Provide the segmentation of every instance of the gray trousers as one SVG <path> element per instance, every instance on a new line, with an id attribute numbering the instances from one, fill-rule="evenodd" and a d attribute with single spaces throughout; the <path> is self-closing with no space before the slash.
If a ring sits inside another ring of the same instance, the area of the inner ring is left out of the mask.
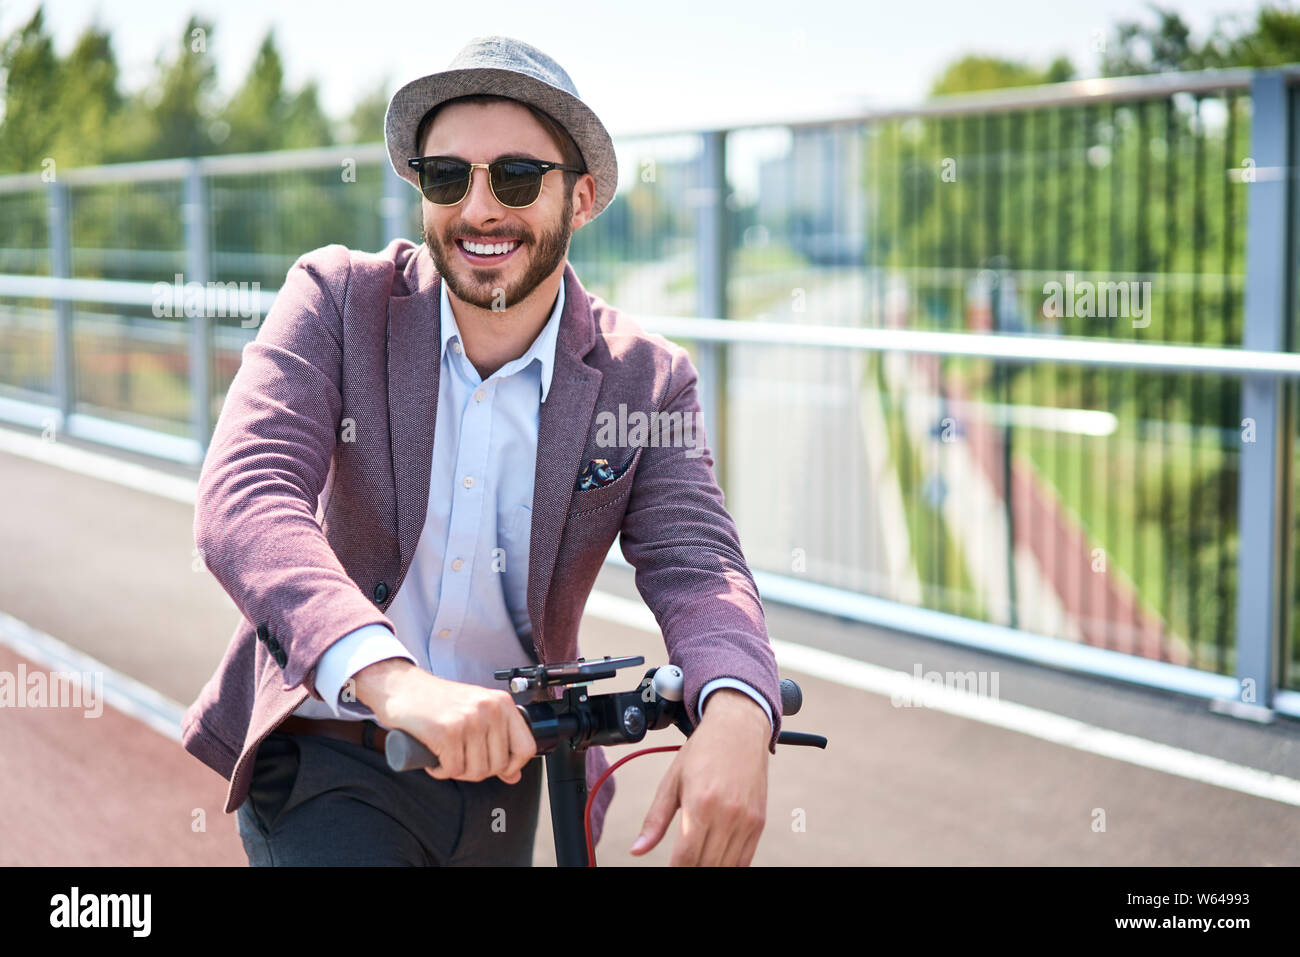
<path id="1" fill-rule="evenodd" d="M 463 866 L 496 865 L 531 866 L 539 809 L 544 760 L 537 756 L 523 769 L 521 781 L 512 786 L 495 777 L 479 782 L 436 780 L 423 771 L 392 772 L 381 753 L 356 744 L 320 736 L 271 732 L 257 752 L 249 796 L 237 811 L 237 825 L 251 866 Z"/>

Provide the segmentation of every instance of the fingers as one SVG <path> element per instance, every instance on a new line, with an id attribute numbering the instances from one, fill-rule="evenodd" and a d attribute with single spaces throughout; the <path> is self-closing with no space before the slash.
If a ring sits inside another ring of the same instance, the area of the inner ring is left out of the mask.
<path id="1" fill-rule="evenodd" d="M 651 806 L 643 823 L 640 834 L 630 849 L 632 855 L 640 855 L 648 852 L 661 841 L 677 810 L 680 800 L 679 775 L 675 762 L 661 781 Z"/>
<path id="2" fill-rule="evenodd" d="M 707 790 L 687 792 L 682 808 L 682 833 L 671 862 L 673 866 L 705 866 L 710 867 L 747 865 L 752 858 L 765 823 L 762 807 Z"/>
<path id="3" fill-rule="evenodd" d="M 520 779 L 522 770 L 536 754 L 536 742 L 530 727 L 520 711 L 512 702 L 510 708 L 510 719 L 506 724 L 506 733 L 508 738 L 509 756 L 506 774 L 501 777 L 509 783 L 515 783 Z"/>
<path id="4" fill-rule="evenodd" d="M 690 809 L 684 807 L 682 810 L 680 836 L 675 844 L 669 866 L 679 867 L 699 865 L 707 834 L 707 827 L 701 817 Z"/>
<path id="5" fill-rule="evenodd" d="M 481 727 L 470 731 L 465 735 L 465 767 L 460 775 L 456 775 L 456 779 L 473 782 L 482 780 L 488 774 L 488 739 L 491 725 L 489 723 Z"/>
<path id="6" fill-rule="evenodd" d="M 762 829 L 760 828 L 752 834 L 744 844 L 737 862 L 737 866 L 747 867 L 751 866 L 762 834 Z"/>
<path id="7" fill-rule="evenodd" d="M 536 744 L 530 726 L 510 695 L 500 692 L 486 695 L 476 694 L 474 700 L 466 703 L 450 722 L 436 725 L 432 733 L 419 736 L 439 758 L 439 767 L 427 770 L 435 779 L 479 782 L 495 775 L 511 785 L 522 780 L 522 770 L 536 754 Z"/>
<path id="8" fill-rule="evenodd" d="M 752 857 L 762 831 L 762 824 L 747 813 L 742 812 L 731 828 L 727 839 L 714 866 L 732 867 L 737 866 L 747 866 Z M 709 864 L 709 856 L 706 848 L 704 863 Z"/>
<path id="9" fill-rule="evenodd" d="M 462 772 L 465 765 L 464 743 L 462 738 L 451 739 L 440 745 L 436 742 L 425 741 L 426 746 L 438 756 L 438 766 L 434 768 L 424 768 L 431 777 L 440 780 L 452 779 Z"/>
<path id="10" fill-rule="evenodd" d="M 731 821 L 714 816 L 703 828 L 704 832 L 700 844 L 699 854 L 695 863 L 699 866 L 715 867 L 724 866 L 726 849 L 734 833 Z"/>

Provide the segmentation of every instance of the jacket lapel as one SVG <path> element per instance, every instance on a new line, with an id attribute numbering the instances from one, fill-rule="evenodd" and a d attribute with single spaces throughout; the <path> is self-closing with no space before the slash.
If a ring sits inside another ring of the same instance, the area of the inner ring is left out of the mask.
<path id="1" fill-rule="evenodd" d="M 540 409 L 534 485 L 527 600 L 534 645 L 542 662 L 550 660 L 545 647 L 544 612 L 563 530 L 594 411 L 603 373 L 582 361 L 596 337 L 587 294 L 579 282 L 573 267 L 567 262 L 564 270 L 565 302 L 558 333 L 551 388 Z"/>
<path id="2" fill-rule="evenodd" d="M 394 475 L 400 560 L 398 584 L 403 580 L 411 562 L 425 520 L 430 486 L 434 433 L 438 399 L 440 360 L 440 281 L 423 244 L 408 264 L 406 280 L 410 294 L 389 299 L 387 356 L 389 425 Z"/>

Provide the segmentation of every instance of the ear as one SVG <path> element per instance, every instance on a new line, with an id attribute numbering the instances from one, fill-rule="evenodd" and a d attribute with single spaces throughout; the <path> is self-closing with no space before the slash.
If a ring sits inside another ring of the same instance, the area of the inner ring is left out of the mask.
<path id="1" fill-rule="evenodd" d="M 575 231 L 591 221 L 595 197 L 595 184 L 594 177 L 589 173 L 581 175 L 574 184 L 573 199 L 573 216 L 571 222 L 571 228 Z"/>

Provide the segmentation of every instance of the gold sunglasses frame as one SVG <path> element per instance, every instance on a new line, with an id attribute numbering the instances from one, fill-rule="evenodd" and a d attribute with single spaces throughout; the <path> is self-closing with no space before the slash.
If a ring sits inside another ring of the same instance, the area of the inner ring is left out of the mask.
<path id="1" fill-rule="evenodd" d="M 542 161 L 520 156 L 521 157 L 505 157 L 490 163 L 466 163 L 469 168 L 465 180 L 466 184 L 465 191 L 459 199 L 451 203 L 436 203 L 424 194 L 424 189 L 420 186 L 420 191 L 424 199 L 434 205 L 442 207 L 449 207 L 459 205 L 467 198 L 472 188 L 474 169 L 483 168 L 486 172 L 489 188 L 494 199 L 504 208 L 517 210 L 530 208 L 541 198 L 545 174 L 553 170 L 587 173 L 587 169 L 546 161 Z M 492 179 L 491 166 L 513 162 L 527 162 L 540 167 L 539 183 L 537 196 L 530 203 L 520 206 L 506 204 L 497 194 Z M 448 160 L 463 163 L 458 157 L 442 155 L 421 157 L 412 157 L 408 159 L 408 166 L 417 172 L 417 187 L 419 187 L 419 175 L 425 162 L 436 160 Z"/>

